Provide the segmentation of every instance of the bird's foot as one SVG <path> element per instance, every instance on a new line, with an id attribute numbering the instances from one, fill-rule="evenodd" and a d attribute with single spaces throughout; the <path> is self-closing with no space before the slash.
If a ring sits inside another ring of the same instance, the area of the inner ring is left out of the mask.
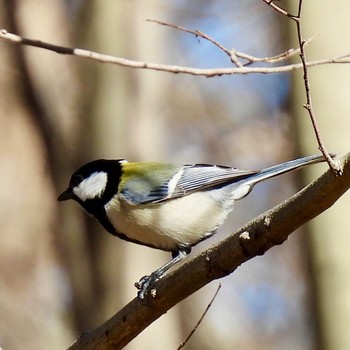
<path id="1" fill-rule="evenodd" d="M 142 277 L 139 281 L 134 284 L 137 289 L 139 290 L 137 294 L 139 299 L 142 300 L 149 294 L 154 298 L 156 295 L 156 290 L 154 287 L 154 283 L 162 277 L 155 273 L 150 274 L 152 275 L 146 275 Z"/>

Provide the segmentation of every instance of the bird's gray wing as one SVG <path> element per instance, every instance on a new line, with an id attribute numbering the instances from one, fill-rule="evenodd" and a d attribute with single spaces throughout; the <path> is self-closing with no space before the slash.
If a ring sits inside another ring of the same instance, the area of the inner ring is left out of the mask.
<path id="1" fill-rule="evenodd" d="M 259 172 L 255 170 L 241 170 L 234 168 L 221 166 L 202 164 L 192 164 L 177 168 L 181 171 L 172 172 L 167 181 L 161 183 L 153 180 L 159 178 L 156 173 L 163 170 L 161 168 L 155 169 L 155 173 L 148 171 L 148 177 L 145 177 L 144 174 L 134 174 L 132 179 L 130 179 L 121 192 L 121 197 L 130 204 L 136 205 L 157 203 L 185 196 L 197 191 L 212 189 L 241 180 Z"/>
<path id="2" fill-rule="evenodd" d="M 222 166 L 203 164 L 194 164 L 190 165 L 185 165 L 181 176 L 178 180 L 170 198 L 175 198 L 187 195 L 194 192 L 199 191 L 217 188 L 227 185 L 231 183 L 237 182 L 257 173 L 261 171 L 257 170 L 242 170 L 235 168 Z"/>

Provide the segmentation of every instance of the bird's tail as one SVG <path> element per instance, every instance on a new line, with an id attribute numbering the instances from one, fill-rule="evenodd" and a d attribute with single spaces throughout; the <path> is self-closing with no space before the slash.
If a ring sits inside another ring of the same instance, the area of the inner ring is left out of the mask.
<path id="1" fill-rule="evenodd" d="M 307 165 L 323 162 L 327 159 L 322 155 L 313 155 L 289 161 L 270 167 L 263 169 L 256 174 L 250 177 L 247 181 L 252 187 L 257 183 L 266 179 L 286 173 Z M 331 153 L 332 159 L 335 155 Z"/>

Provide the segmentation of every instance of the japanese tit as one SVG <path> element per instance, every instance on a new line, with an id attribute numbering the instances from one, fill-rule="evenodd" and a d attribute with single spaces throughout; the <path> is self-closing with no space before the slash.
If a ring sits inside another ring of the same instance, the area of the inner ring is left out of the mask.
<path id="1" fill-rule="evenodd" d="M 150 275 L 142 277 L 135 285 L 139 289 L 138 296 L 143 299 L 155 281 L 163 276 L 165 272 L 188 254 L 193 246 L 213 235 L 233 209 L 234 202 L 248 195 L 258 182 L 296 169 L 302 166 L 325 161 L 323 156 L 314 155 L 290 161 L 261 170 L 241 170 L 230 167 L 204 164 L 178 165 L 153 162 L 129 162 L 123 159 L 115 160 L 101 159 L 85 164 L 72 175 L 67 189 L 58 198 L 59 202 L 72 199 L 78 202 L 87 212 L 95 217 L 108 232 L 125 240 L 172 253 L 172 259 Z"/>

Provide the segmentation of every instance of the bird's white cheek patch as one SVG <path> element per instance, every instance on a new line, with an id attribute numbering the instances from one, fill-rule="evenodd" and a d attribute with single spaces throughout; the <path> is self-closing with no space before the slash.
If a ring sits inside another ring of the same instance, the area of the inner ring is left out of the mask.
<path id="1" fill-rule="evenodd" d="M 78 197 L 83 201 L 85 201 L 88 199 L 92 199 L 97 197 L 101 197 L 106 187 L 107 183 L 107 173 L 103 172 L 94 173 L 84 180 L 77 186 L 73 190 L 74 194 Z"/>

